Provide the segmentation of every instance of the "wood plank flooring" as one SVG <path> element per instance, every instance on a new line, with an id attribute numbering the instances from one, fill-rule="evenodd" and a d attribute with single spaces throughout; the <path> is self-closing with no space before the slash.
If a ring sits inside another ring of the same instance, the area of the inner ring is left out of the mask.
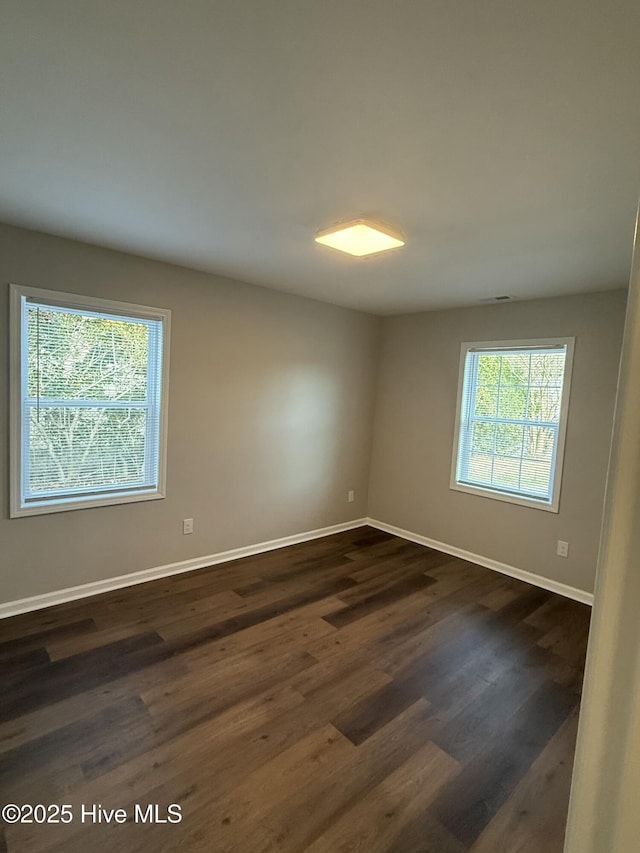
<path id="1" fill-rule="evenodd" d="M 217 853 L 347 853 L 562 853 L 589 617 L 588 607 L 367 527 L 311 542 L 0 621 L 0 800 L 4 803 L 70 804 L 75 818 L 69 825 L 2 824 L 0 850 L 21 851 L 213 851 Z M 163 818 L 170 803 L 181 806 L 181 823 L 141 823 L 135 821 L 135 805 L 157 804 Z M 127 810 L 126 824 L 81 822 L 81 808 L 94 804 Z"/>

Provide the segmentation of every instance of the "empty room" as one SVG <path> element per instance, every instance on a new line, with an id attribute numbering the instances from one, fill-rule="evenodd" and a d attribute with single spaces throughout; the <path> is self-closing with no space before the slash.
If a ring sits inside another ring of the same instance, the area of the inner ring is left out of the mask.
<path id="1" fill-rule="evenodd" d="M 640 830 L 635 800 L 640 782 L 640 571 L 640 260 L 633 259 L 640 174 L 640 6 L 629 1 L 508 2 L 240 0 L 2 0 L 0 22 L 0 852 L 198 851 L 241 853 L 633 853 Z"/>

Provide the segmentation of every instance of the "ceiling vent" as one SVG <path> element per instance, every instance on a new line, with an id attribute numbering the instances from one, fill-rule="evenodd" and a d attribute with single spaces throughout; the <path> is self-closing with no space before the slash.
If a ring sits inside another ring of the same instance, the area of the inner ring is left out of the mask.
<path id="1" fill-rule="evenodd" d="M 482 303 L 491 303 L 513 301 L 515 297 L 508 295 L 497 295 L 499 296 L 486 297 L 479 300 Z"/>

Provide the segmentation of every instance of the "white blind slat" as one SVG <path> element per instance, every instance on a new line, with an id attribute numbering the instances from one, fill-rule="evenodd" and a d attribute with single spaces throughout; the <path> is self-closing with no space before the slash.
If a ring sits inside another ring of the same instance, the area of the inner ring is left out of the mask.
<path id="1" fill-rule="evenodd" d="M 518 496 L 551 502 L 553 493 L 555 460 L 557 451 L 567 346 L 548 347 L 474 348 L 467 351 L 464 368 L 457 464 L 457 481 L 462 484 L 484 488 Z"/>
<path id="2" fill-rule="evenodd" d="M 158 482 L 162 345 L 162 321 L 36 303 L 25 300 L 23 314 L 23 334 L 25 338 L 26 369 L 22 370 L 22 458 L 23 462 L 22 501 L 63 499 L 67 496 L 156 487 Z"/>

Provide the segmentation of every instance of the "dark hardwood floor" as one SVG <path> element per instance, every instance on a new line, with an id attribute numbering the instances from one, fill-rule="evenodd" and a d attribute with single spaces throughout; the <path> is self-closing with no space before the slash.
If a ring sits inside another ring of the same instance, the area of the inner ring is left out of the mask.
<path id="1" fill-rule="evenodd" d="M 75 819 L 67 825 L 4 824 L 0 848 L 12 851 L 203 851 L 249 853 L 272 851 L 427 853 L 561 853 L 589 619 L 589 608 L 485 569 L 368 528 L 356 530 L 207 569 L 0 621 L 0 799 L 3 803 L 70 804 Z M 181 805 L 181 823 L 136 823 L 135 805 L 159 804 L 161 817 L 173 803 Z M 81 822 L 81 809 L 93 804 L 127 810 L 126 824 Z"/>

